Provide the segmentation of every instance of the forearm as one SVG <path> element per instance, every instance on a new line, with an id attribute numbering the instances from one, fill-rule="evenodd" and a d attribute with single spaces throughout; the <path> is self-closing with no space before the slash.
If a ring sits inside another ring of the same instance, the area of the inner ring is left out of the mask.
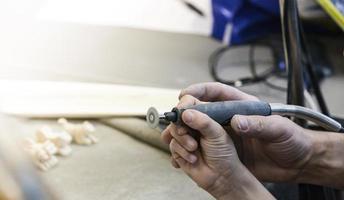
<path id="1" fill-rule="evenodd" d="M 311 131 L 310 135 L 312 139 L 312 155 L 309 161 L 304 168 L 300 174 L 298 182 L 322 185 L 343 189 L 344 187 L 344 136 L 343 134 L 327 132 L 321 132 Z"/>
<path id="2" fill-rule="evenodd" d="M 275 199 L 261 183 L 244 167 L 240 173 L 234 174 L 229 177 L 225 175 L 220 177 L 210 192 L 215 198 L 219 200 L 238 199 L 250 200 L 253 199 L 265 199 L 267 200 L 271 199 Z"/>

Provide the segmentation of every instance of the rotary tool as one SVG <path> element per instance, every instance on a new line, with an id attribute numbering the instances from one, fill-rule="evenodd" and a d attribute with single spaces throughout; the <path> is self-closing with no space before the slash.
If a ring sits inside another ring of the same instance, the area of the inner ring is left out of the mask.
<path id="1" fill-rule="evenodd" d="M 219 102 L 204 103 L 180 109 L 175 107 L 170 112 L 166 112 L 163 114 L 159 114 L 157 110 L 153 106 L 147 111 L 146 120 L 148 124 L 151 128 L 156 128 L 159 124 L 160 120 L 163 120 L 177 124 L 183 124 L 181 117 L 183 112 L 188 109 L 193 109 L 201 112 L 207 115 L 212 119 L 221 125 L 228 125 L 233 116 L 238 114 L 241 115 L 258 115 L 262 116 L 277 115 L 294 117 L 310 121 L 318 125 L 327 130 L 337 132 L 343 132 L 344 130 L 341 124 L 329 117 L 320 113 L 305 107 L 293 105 L 289 105 L 278 103 L 270 103 L 259 101 L 223 101 Z"/>

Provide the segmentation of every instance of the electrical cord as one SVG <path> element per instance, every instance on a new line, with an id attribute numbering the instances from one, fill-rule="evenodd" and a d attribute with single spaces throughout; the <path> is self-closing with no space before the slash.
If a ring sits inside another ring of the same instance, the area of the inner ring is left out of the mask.
<path id="1" fill-rule="evenodd" d="M 278 76 L 282 79 L 282 75 L 275 70 L 275 66 L 274 66 L 267 70 L 266 69 L 267 76 L 262 79 L 261 79 L 265 85 L 273 89 L 285 92 L 287 91 L 287 88 L 276 85 L 268 81 L 268 78 L 272 76 Z M 256 45 L 255 44 L 251 44 L 253 45 L 250 45 L 249 54 L 249 64 L 251 73 L 253 77 L 259 77 L 259 76 L 256 71 L 256 63 L 254 57 L 254 50 Z M 270 45 L 268 45 L 272 50 L 274 53 L 273 52 L 274 63 L 276 66 L 277 61 L 276 54 L 273 49 Z"/>
<path id="2" fill-rule="evenodd" d="M 318 125 L 327 130 L 335 132 L 339 132 L 343 128 L 341 124 L 335 120 L 323 114 L 313 110 L 312 109 L 300 106 L 293 105 L 289 105 L 278 103 L 270 103 L 271 113 L 273 115 L 289 116 L 298 118 L 313 122 Z"/>
<path id="3" fill-rule="evenodd" d="M 265 85 L 273 89 L 283 92 L 287 92 L 287 88 L 285 87 L 279 86 L 274 84 L 270 82 L 269 81 L 267 78 L 264 82 Z"/>
<path id="4" fill-rule="evenodd" d="M 314 66 L 312 57 L 309 52 L 310 52 L 308 49 L 308 42 L 302 26 L 300 25 L 300 31 L 302 50 L 305 56 L 304 60 L 306 68 L 306 69 L 308 72 L 310 80 L 312 84 L 311 85 L 314 91 L 314 93 L 316 97 L 320 108 L 323 114 L 330 116 L 329 110 L 327 106 L 324 98 L 319 85 L 319 80 L 315 73 L 315 72 L 312 66 Z"/>
<path id="5" fill-rule="evenodd" d="M 221 78 L 218 74 L 218 65 L 221 58 L 223 57 L 224 53 L 240 46 L 234 46 L 230 47 L 226 46 L 216 49 L 210 56 L 208 62 L 210 72 L 214 80 L 231 86 L 240 87 L 261 82 L 265 83 L 268 86 L 274 89 L 284 91 L 287 89 L 273 84 L 267 81 L 268 78 L 274 75 L 278 77 L 282 77 L 282 75 L 275 70 L 275 68 L 277 61 L 277 56 L 271 45 L 267 43 L 255 43 L 250 45 L 249 52 L 249 64 L 251 76 L 239 78 L 235 80 L 226 80 Z M 271 67 L 258 74 L 257 69 L 257 65 L 256 67 L 257 60 L 254 59 L 254 54 L 256 45 L 265 46 L 272 49 L 273 55 L 274 60 L 273 61 L 274 65 Z"/>

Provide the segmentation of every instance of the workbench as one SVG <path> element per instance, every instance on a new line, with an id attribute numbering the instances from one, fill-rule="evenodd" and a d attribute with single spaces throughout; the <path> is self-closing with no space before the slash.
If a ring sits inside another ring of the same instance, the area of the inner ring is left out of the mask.
<path id="1" fill-rule="evenodd" d="M 69 200 L 100 199 L 188 199 L 211 199 L 210 195 L 205 192 L 200 188 L 179 170 L 175 169 L 171 166 L 169 154 L 155 147 L 146 144 L 122 132 L 95 120 L 91 122 L 96 126 L 96 131 L 95 135 L 99 138 L 99 143 L 91 146 L 72 145 L 73 150 L 72 155 L 65 157 L 58 157 L 60 163 L 53 168 L 45 172 L 40 172 L 46 182 L 59 198 Z M 19 125 L 11 131 L 17 131 L 22 133 L 24 137 L 33 137 L 35 130 L 45 124 L 50 126 L 55 129 L 62 129 L 57 124 L 55 120 L 33 119 L 18 119 L 12 120 Z"/>

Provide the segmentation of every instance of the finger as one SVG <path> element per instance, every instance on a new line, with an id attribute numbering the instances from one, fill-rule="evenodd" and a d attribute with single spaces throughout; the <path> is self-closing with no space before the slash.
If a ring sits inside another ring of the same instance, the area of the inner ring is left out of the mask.
<path id="1" fill-rule="evenodd" d="M 178 134 L 183 135 L 187 133 L 188 132 L 184 129 L 179 129 L 178 133 L 176 127 L 174 124 L 171 124 L 162 132 L 161 137 L 162 141 L 167 144 L 169 144 L 172 138 L 171 132 L 177 132 Z M 177 106 L 177 107 L 181 108 L 186 107 L 197 104 L 200 102 L 195 98 L 189 95 L 187 95 L 182 98 Z"/>
<path id="2" fill-rule="evenodd" d="M 185 127 L 181 126 L 180 125 L 177 129 L 177 134 L 181 136 L 187 134 L 189 130 Z"/>
<path id="3" fill-rule="evenodd" d="M 161 137 L 160 135 L 162 141 L 166 144 L 170 144 L 170 143 L 172 139 L 171 131 L 169 130 L 173 129 L 172 124 L 170 124 L 170 125 L 166 127 L 166 129 L 161 133 Z"/>
<path id="4" fill-rule="evenodd" d="M 173 153 L 171 154 L 172 156 L 173 162 L 176 164 L 177 168 L 182 168 L 184 171 L 185 166 L 189 163 L 181 157 L 178 153 Z"/>
<path id="5" fill-rule="evenodd" d="M 187 130 L 183 127 L 177 128 L 183 130 L 183 131 L 179 131 L 179 130 L 175 132 L 171 133 L 172 137 L 186 150 L 191 152 L 196 150 L 198 146 L 197 143 L 197 141 L 190 135 L 185 133 L 185 134 L 180 134 L 180 132 L 182 132 L 184 133 L 184 130 Z"/>
<path id="6" fill-rule="evenodd" d="M 179 157 L 181 157 L 190 163 L 195 163 L 197 161 L 197 157 L 191 153 L 190 153 L 186 150 L 174 139 L 173 138 L 170 144 L 170 150 L 172 153 L 173 154 L 177 154 L 181 156 Z"/>
<path id="7" fill-rule="evenodd" d="M 179 102 L 177 106 L 175 107 L 180 108 L 184 108 L 189 107 L 193 105 L 197 105 L 197 104 L 201 103 L 198 99 L 190 95 L 186 95 L 188 94 L 185 95 L 181 97 Z"/>
<path id="8" fill-rule="evenodd" d="M 179 168 L 183 168 L 181 169 L 187 173 L 188 173 L 188 167 L 187 169 L 188 162 L 184 159 L 181 157 L 177 157 L 179 158 L 174 159 L 175 161 L 179 167 Z"/>
<path id="9" fill-rule="evenodd" d="M 197 161 L 194 163 L 190 163 L 181 157 L 179 157 L 175 158 L 175 160 L 182 170 L 188 175 L 192 178 L 199 177 L 199 174 L 207 174 L 212 172 L 209 172 L 209 168 L 204 166 L 206 165 L 205 164 L 202 158 L 200 151 L 196 151 L 195 154 L 197 158 Z"/>
<path id="10" fill-rule="evenodd" d="M 296 132 L 299 127 L 294 123 L 288 119 L 277 115 L 267 116 L 251 116 L 235 115 L 231 121 L 231 127 L 233 128 L 234 132 L 241 136 L 244 136 L 269 141 L 274 141 L 278 142 L 280 140 L 284 140 L 292 135 L 292 133 Z"/>
<path id="11" fill-rule="evenodd" d="M 180 100 L 184 95 L 189 95 L 193 96 L 201 101 L 210 101 L 208 102 L 216 101 L 237 100 L 247 100 L 258 101 L 258 98 L 251 95 L 245 93 L 233 87 L 223 84 L 216 82 L 209 82 L 207 83 L 201 83 L 192 85 L 181 91 L 180 95 L 179 96 Z"/>
<path id="12" fill-rule="evenodd" d="M 180 167 L 176 161 L 172 156 L 171 159 L 171 163 L 174 168 L 180 168 Z"/>
<path id="13" fill-rule="evenodd" d="M 226 133 L 222 126 L 217 123 L 208 116 L 205 114 L 195 110 L 189 109 L 184 111 L 182 115 L 182 119 L 187 126 L 200 132 L 204 138 L 212 139 L 214 138 L 218 138 L 222 136 Z"/>

